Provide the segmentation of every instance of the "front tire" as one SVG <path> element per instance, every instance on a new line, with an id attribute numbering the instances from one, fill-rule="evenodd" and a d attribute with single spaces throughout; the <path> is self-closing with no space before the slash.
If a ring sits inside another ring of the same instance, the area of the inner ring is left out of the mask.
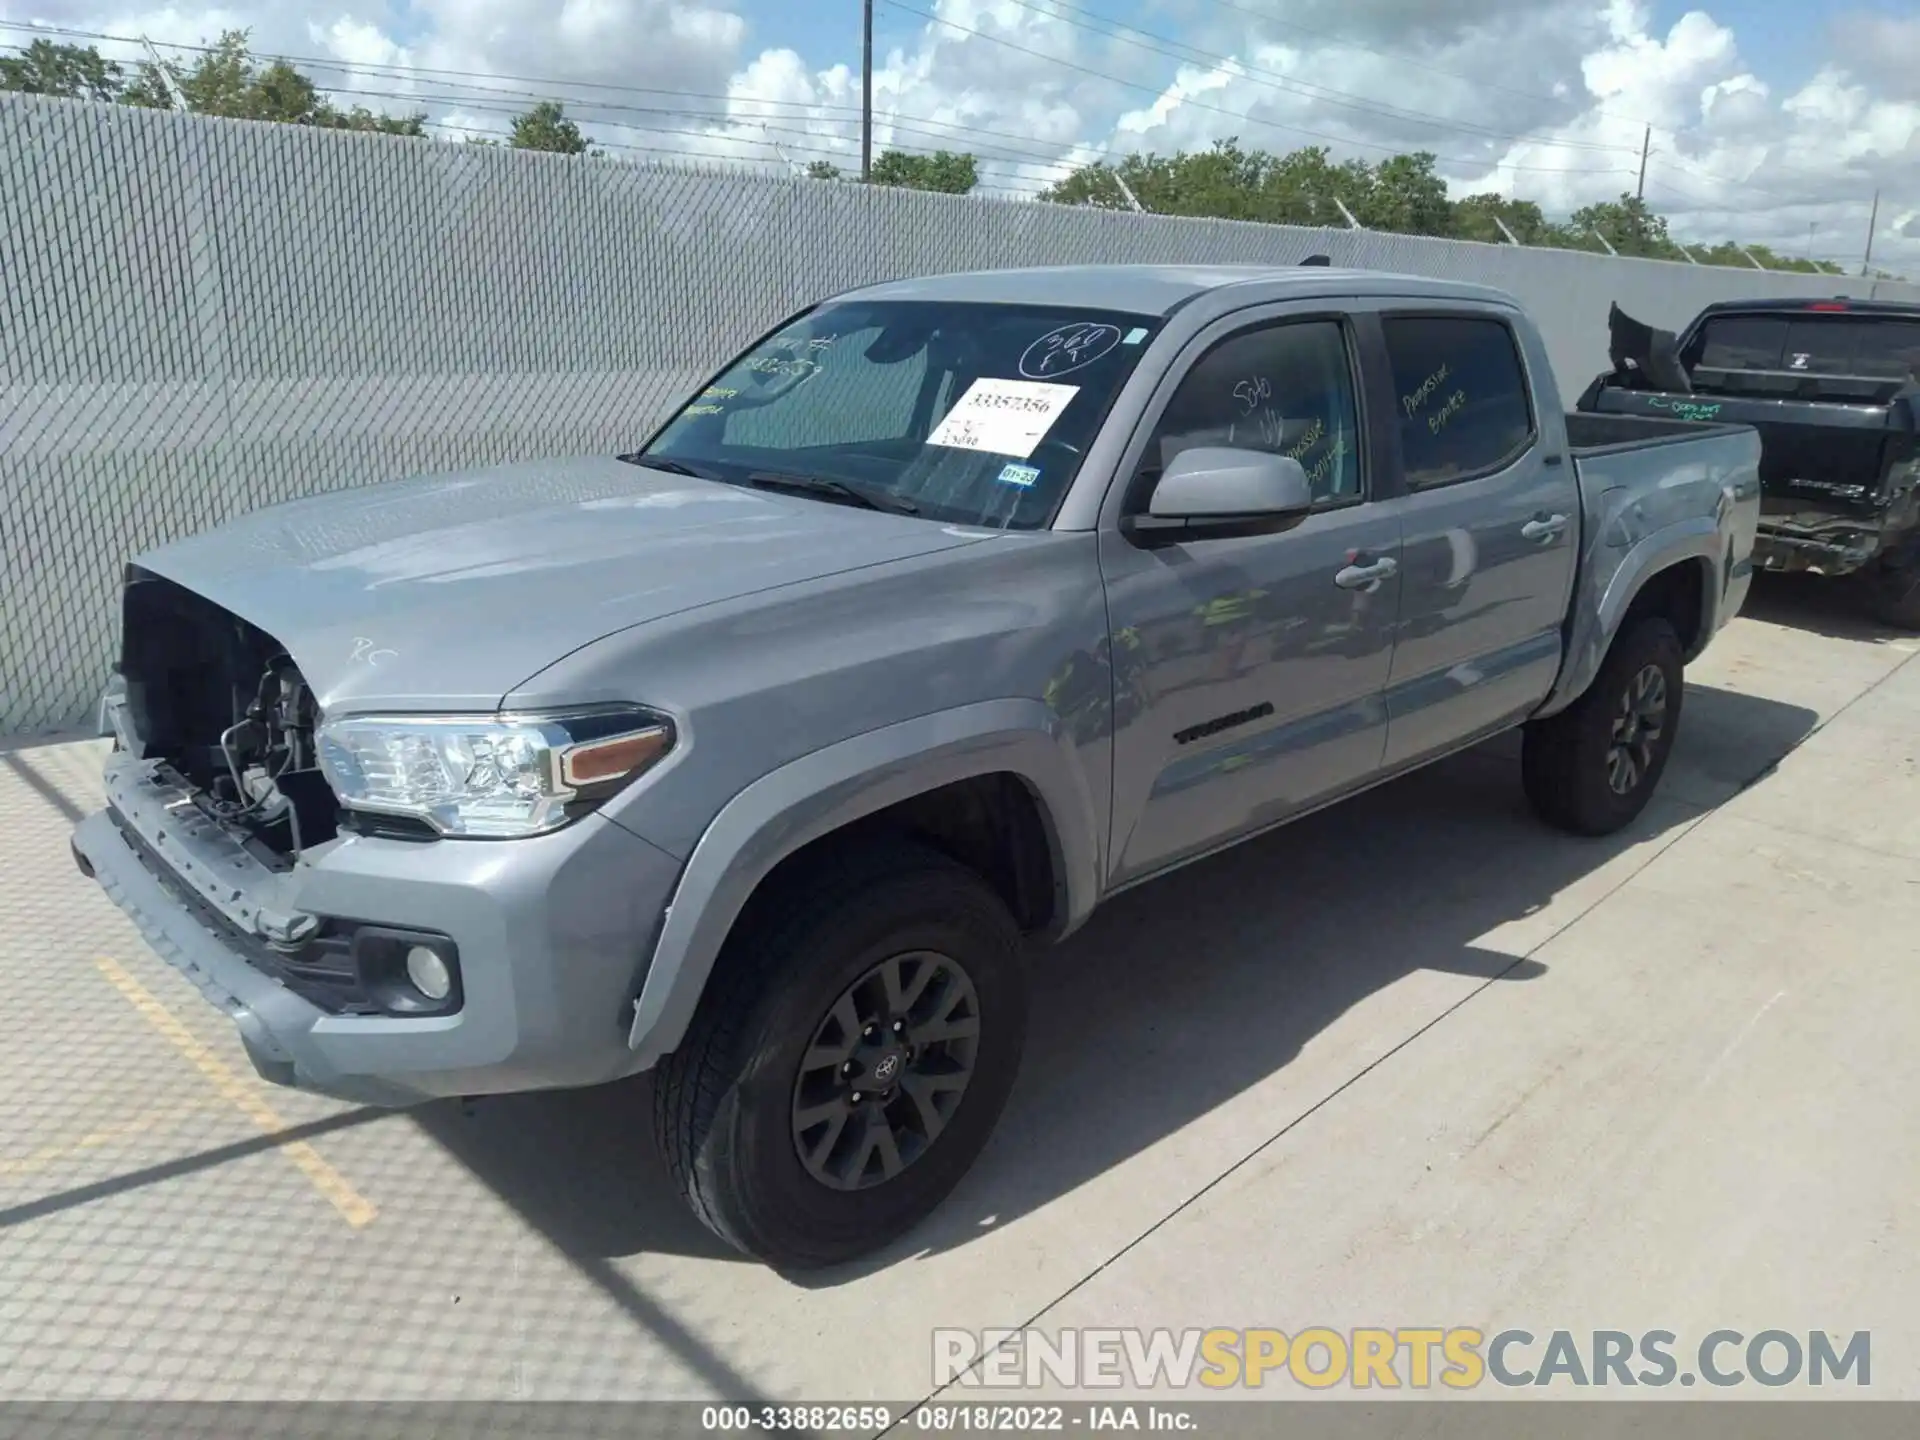
<path id="1" fill-rule="evenodd" d="M 1684 692 L 1683 651 L 1675 629 L 1666 619 L 1646 617 L 1618 636 L 1594 681 L 1576 702 L 1552 717 L 1528 724 L 1523 731 L 1522 772 L 1524 790 L 1535 812 L 1550 825 L 1577 835 L 1599 837 L 1619 831 L 1639 816 L 1658 786 L 1678 731 Z"/>
<path id="2" fill-rule="evenodd" d="M 991 1134 L 1015 1080 L 1024 1043 L 1027 1000 L 1019 930 L 999 898 L 976 875 L 932 850 L 907 842 L 831 855 L 756 898 L 724 949 L 689 1033 L 655 1072 L 655 1135 L 685 1200 L 710 1230 L 741 1252 L 782 1268 L 807 1269 L 854 1260 L 895 1240 L 936 1209 L 964 1175 Z"/>

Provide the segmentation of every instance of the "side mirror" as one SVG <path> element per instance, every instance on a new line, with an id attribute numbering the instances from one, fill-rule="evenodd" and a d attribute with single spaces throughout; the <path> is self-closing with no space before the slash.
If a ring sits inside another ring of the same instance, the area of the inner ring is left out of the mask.
<path id="1" fill-rule="evenodd" d="M 1123 517 L 1121 531 L 1144 544 L 1273 533 L 1290 527 L 1306 517 L 1314 501 L 1304 467 L 1295 459 L 1266 452 L 1222 447 L 1198 447 L 1182 451 L 1167 467 L 1154 490 L 1147 514 Z"/>

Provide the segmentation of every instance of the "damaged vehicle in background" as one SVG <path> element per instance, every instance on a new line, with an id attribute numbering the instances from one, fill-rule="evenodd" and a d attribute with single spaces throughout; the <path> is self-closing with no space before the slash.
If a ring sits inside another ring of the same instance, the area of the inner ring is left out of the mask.
<path id="1" fill-rule="evenodd" d="M 1659 784 L 1682 719 L 1685 669 L 1743 604 L 1758 510 L 1758 439 L 1749 428 L 1565 413 L 1534 321 L 1501 291 L 1316 265 L 1295 269 L 1138 266 L 996 271 L 881 284 L 808 306 L 732 359 L 637 451 L 398 481 L 279 505 L 143 555 L 126 572 L 121 668 L 106 697 L 105 808 L 76 827 L 75 858 L 232 1021 L 266 1078 L 375 1105 L 605 1082 L 652 1070 L 653 1134 L 694 1213 L 740 1251 L 795 1268 L 849 1260 L 902 1236 L 958 1184 L 993 1130 L 1020 1068 L 1032 948 L 1074 933 L 1107 898 L 1512 728 L 1523 729 L 1520 786 L 1547 823 L 1589 837 L 1630 825 Z"/>
<path id="2" fill-rule="evenodd" d="M 1845 577 L 1862 588 L 1866 605 L 1885 625 L 1920 631 L 1920 304 L 1838 298 L 1723 302 L 1705 308 L 1677 337 L 1629 317 L 1615 305 L 1609 314 L 1611 370 L 1595 378 L 1577 402 L 1581 412 L 1751 425 L 1761 436 L 1762 513 L 1755 562 L 1763 570 Z"/>

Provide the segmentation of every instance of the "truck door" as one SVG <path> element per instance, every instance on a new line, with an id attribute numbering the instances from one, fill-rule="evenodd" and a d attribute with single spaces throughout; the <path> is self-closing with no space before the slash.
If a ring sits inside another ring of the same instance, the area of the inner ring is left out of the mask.
<path id="1" fill-rule="evenodd" d="M 1566 448 L 1564 416 L 1536 414 L 1536 396 L 1557 397 L 1544 354 L 1528 354 L 1503 309 L 1384 311 L 1381 322 L 1395 397 L 1398 458 L 1406 494 L 1398 504 L 1403 543 L 1399 624 L 1387 692 L 1389 727 L 1385 764 L 1411 763 L 1499 729 L 1523 716 L 1547 695 L 1559 671 L 1580 535 L 1579 486 Z"/>
<path id="2" fill-rule="evenodd" d="M 1128 455 L 1122 513 L 1142 512 L 1167 461 L 1190 446 L 1220 445 L 1276 451 L 1299 459 L 1317 496 L 1314 511 L 1286 532 L 1143 546 L 1103 524 L 1099 552 L 1108 599 L 1116 693 L 1111 880 L 1130 880 L 1279 820 L 1374 773 L 1386 739 L 1383 697 L 1398 599 L 1399 526 L 1390 508 L 1375 502 L 1370 486 L 1378 444 L 1368 438 L 1352 325 L 1346 317 L 1269 308 L 1221 321 L 1198 337 L 1158 392 Z"/>

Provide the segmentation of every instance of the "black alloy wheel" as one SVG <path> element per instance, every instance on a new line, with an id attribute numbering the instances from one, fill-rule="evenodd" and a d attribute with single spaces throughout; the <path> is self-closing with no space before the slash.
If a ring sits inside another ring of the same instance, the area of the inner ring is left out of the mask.
<path id="1" fill-rule="evenodd" d="M 736 923 L 684 1039 L 657 1067 L 653 1088 L 655 1133 L 671 1174 L 696 1216 L 728 1245 L 783 1268 L 808 1269 L 843 1263 L 878 1251 L 926 1219 L 958 1184 L 989 1139 L 1017 1077 L 1026 1029 L 1026 956 L 1021 932 L 1001 897 L 979 874 L 911 838 L 829 847 L 766 885 Z"/>
<path id="2" fill-rule="evenodd" d="M 1598 838 L 1621 830 L 1643 811 L 1658 787 L 1677 738 L 1684 702 L 1684 652 L 1677 632 L 1666 617 L 1631 618 L 1614 642 L 1593 681 L 1573 703 L 1552 716 L 1527 723 L 1523 730 L 1522 781 L 1529 802 L 1543 821 L 1570 833 Z"/>
<path id="3" fill-rule="evenodd" d="M 1652 770 L 1665 731 L 1667 710 L 1667 689 L 1665 677 L 1658 664 L 1650 663 L 1642 667 L 1621 694 L 1606 759 L 1608 787 L 1614 794 L 1624 797 L 1631 793 Z"/>
<path id="4" fill-rule="evenodd" d="M 956 1111 L 972 1079 L 980 1034 L 979 1001 L 970 977 L 956 960 L 934 952 L 918 951 L 886 958 L 844 991 L 819 1024 L 804 1055 L 793 1087 L 792 1134 L 801 1162 L 816 1181 L 836 1190 L 860 1190 L 893 1180 L 927 1153 Z"/>

